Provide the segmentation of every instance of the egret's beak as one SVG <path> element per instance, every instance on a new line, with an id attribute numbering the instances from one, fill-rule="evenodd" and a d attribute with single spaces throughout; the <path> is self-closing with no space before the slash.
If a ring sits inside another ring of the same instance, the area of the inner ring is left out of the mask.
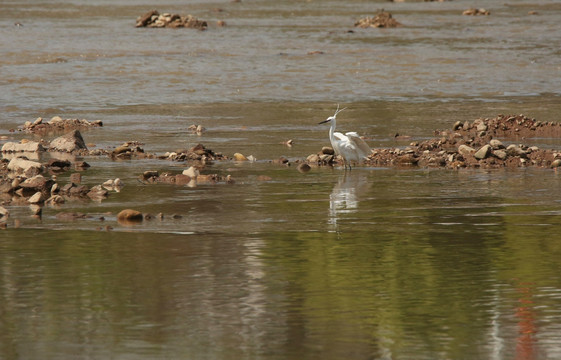
<path id="1" fill-rule="evenodd" d="M 326 123 L 331 121 L 332 120 L 328 118 L 328 119 L 325 120 L 318 123 L 319 124 L 321 124 Z"/>

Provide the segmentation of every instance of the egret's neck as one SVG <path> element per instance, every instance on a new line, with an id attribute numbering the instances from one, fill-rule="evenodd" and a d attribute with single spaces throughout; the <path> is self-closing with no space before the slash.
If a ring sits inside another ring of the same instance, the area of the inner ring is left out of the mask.
<path id="1" fill-rule="evenodd" d="M 333 138 L 333 134 L 335 130 L 336 124 L 336 118 L 333 118 L 331 121 L 331 126 L 329 132 L 330 138 Z"/>

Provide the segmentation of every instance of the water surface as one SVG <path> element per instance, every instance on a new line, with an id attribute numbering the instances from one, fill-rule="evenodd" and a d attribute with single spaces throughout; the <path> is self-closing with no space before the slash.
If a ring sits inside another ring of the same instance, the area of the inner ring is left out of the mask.
<path id="1" fill-rule="evenodd" d="M 408 142 L 432 137 L 435 129 L 449 128 L 455 121 L 522 113 L 543 121 L 559 121 L 561 106 L 559 86 L 560 56 L 559 4 L 549 1 L 482 1 L 476 5 L 491 10 L 491 17 L 466 17 L 460 12 L 474 5 L 468 1 L 399 3 L 355 1 L 165 1 L 51 1 L 3 1 L 0 16 L 0 142 L 40 137 L 9 131 L 36 117 L 103 119 L 104 128 L 82 132 L 87 143 L 99 148 L 111 148 L 129 140 L 141 141 L 146 152 L 160 154 L 199 143 L 230 156 L 236 152 L 257 157 L 257 162 L 215 162 L 202 172 L 233 176 L 235 184 L 200 184 L 195 187 L 142 184 L 137 177 L 145 170 L 180 172 L 189 164 L 156 160 L 113 161 L 105 157 L 84 157 L 92 167 L 81 174 L 88 187 L 119 176 L 126 186 L 102 202 L 68 202 L 59 208 L 45 207 L 41 219 L 33 218 L 26 204 L 10 203 L 8 228 L 0 233 L 0 359 L 157 359 L 553 359 L 561 357 L 561 235 L 561 176 L 552 169 L 482 170 L 405 169 L 358 167 L 349 173 L 340 168 L 315 168 L 306 174 L 298 172 L 294 163 L 328 145 L 327 128 L 316 125 L 335 111 L 337 103 L 349 108 L 338 116 L 340 130 L 361 132 L 372 147 L 406 147 Z M 134 28 L 135 17 L 155 7 L 162 12 L 189 13 L 209 21 L 208 31 Z M 395 29 L 354 29 L 354 21 L 383 7 L 405 26 Z M 115 220 L 117 212 L 128 207 L 165 217 L 126 227 Z M 561 149 L 560 139 L 502 139 L 506 142 Z M 59 212 L 84 212 L 90 217 L 74 221 L 57 219 Z M 208 129 L 201 137 L 186 132 L 190 124 L 201 124 Z M 292 167 L 272 163 L 281 155 L 291 159 Z M 395 133 L 412 137 L 406 141 L 395 141 Z M 219 29 L 215 21 L 224 20 L 228 26 Z M 64 185 L 69 173 L 57 178 Z M 290 149 L 281 143 L 293 139 Z"/>

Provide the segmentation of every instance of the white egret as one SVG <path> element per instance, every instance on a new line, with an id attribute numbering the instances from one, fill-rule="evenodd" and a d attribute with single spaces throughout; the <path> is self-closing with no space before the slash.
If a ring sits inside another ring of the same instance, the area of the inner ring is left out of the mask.
<path id="1" fill-rule="evenodd" d="M 370 148 L 360 137 L 356 132 L 348 132 L 344 134 L 335 131 L 336 123 L 336 117 L 338 113 L 346 109 L 346 108 L 339 110 L 339 104 L 334 115 L 319 123 L 320 124 L 331 122 L 331 126 L 329 132 L 330 142 L 336 154 L 342 156 L 345 169 L 347 168 L 347 162 L 350 171 L 351 169 L 351 161 L 359 162 L 371 154 L 372 150 Z"/>

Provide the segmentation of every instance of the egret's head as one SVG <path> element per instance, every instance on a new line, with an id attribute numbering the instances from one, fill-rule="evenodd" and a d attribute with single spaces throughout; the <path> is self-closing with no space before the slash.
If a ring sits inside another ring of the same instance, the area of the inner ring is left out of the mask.
<path id="1" fill-rule="evenodd" d="M 327 123 L 328 122 L 335 121 L 336 119 L 337 114 L 342 111 L 346 109 L 346 107 L 342 109 L 339 109 L 339 105 L 337 105 L 337 109 L 334 115 L 330 117 L 329 117 L 325 120 L 318 123 L 319 124 Z"/>
<path id="2" fill-rule="evenodd" d="M 335 116 L 330 116 L 332 117 L 329 117 L 325 120 L 318 123 L 318 124 L 322 124 L 330 122 L 335 119 Z"/>

